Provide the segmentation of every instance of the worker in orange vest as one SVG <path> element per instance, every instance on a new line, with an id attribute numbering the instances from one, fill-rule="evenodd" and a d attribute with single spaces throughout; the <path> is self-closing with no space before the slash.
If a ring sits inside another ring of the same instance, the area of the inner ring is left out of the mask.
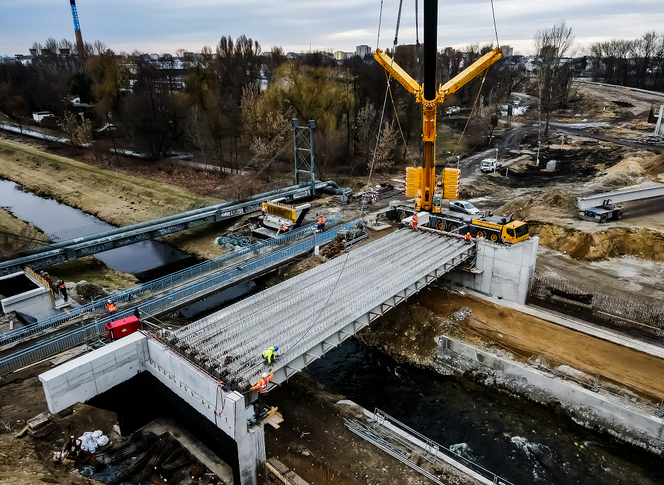
<path id="1" fill-rule="evenodd" d="M 264 372 L 258 382 L 255 386 L 251 387 L 251 390 L 257 390 L 261 394 L 267 393 L 267 388 L 269 384 L 273 377 L 273 373 L 271 370 L 270 373 Z"/>
<path id="2" fill-rule="evenodd" d="M 111 315 L 115 314 L 116 310 L 116 308 L 111 299 L 107 300 L 107 304 L 106 306 L 108 310 Z"/>
<path id="3" fill-rule="evenodd" d="M 417 213 L 415 213 L 412 217 L 412 228 L 413 230 L 417 230 L 418 228 L 418 220 L 419 218 Z"/>
<path id="4" fill-rule="evenodd" d="M 467 233 L 464 237 L 464 238 L 467 243 L 471 243 L 472 239 L 471 235 L 468 231 Z"/>

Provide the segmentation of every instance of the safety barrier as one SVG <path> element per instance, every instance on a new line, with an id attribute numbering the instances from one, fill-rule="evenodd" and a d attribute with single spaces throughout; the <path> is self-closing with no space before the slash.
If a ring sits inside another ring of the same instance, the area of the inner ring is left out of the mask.
<path id="1" fill-rule="evenodd" d="M 257 249 L 259 253 L 264 249 L 286 244 L 289 238 L 302 237 L 302 241 L 287 247 L 271 251 L 266 254 L 245 261 L 240 264 L 200 281 L 122 311 L 117 311 L 115 315 L 106 317 L 4 357 L 0 358 L 0 376 L 14 371 L 39 361 L 56 355 L 66 350 L 104 335 L 106 323 L 132 316 L 137 309 L 141 315 L 156 315 L 176 308 L 216 290 L 250 278 L 269 268 L 311 251 L 314 246 L 324 244 L 333 240 L 339 231 L 350 230 L 362 223 L 361 218 L 318 234 L 312 234 L 312 227 L 306 227 L 277 239 L 258 244 L 259 248 L 247 248 L 246 252 L 250 253 Z M 338 221 L 342 215 L 327 220 Z M 172 275 L 161 280 L 171 279 Z"/>
<path id="2" fill-rule="evenodd" d="M 112 295 L 112 300 L 116 306 L 138 300 L 164 291 L 173 287 L 204 276 L 218 270 L 233 261 L 252 255 L 258 255 L 271 250 L 275 247 L 286 245 L 310 235 L 316 224 L 309 224 L 297 230 L 285 234 L 277 238 L 264 241 L 209 261 L 204 262 L 156 280 L 127 289 Z M 106 298 L 74 308 L 70 311 L 57 314 L 39 321 L 32 325 L 7 332 L 0 335 L 0 348 L 25 340 L 58 328 L 67 323 L 80 318 L 89 318 L 97 314 L 102 314 L 106 312 Z M 339 213 L 329 216 L 327 227 L 334 226 L 341 222 L 343 214 Z"/>

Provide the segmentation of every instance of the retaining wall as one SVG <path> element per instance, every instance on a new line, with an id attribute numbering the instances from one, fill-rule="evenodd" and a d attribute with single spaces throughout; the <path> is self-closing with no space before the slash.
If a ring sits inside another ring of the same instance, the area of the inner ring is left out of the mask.
<path id="1" fill-rule="evenodd" d="M 456 370 L 469 370 L 462 366 L 446 361 L 445 356 L 453 355 L 457 361 L 464 359 L 472 365 L 479 368 L 478 364 L 504 378 L 498 380 L 511 390 L 523 394 L 537 394 L 540 398 L 543 390 L 566 408 L 566 412 L 587 427 L 596 428 L 603 428 L 613 435 L 640 447 L 660 455 L 664 449 L 664 420 L 652 415 L 645 414 L 638 409 L 627 405 L 612 397 L 607 397 L 570 382 L 519 363 L 478 349 L 447 337 L 441 336 L 438 340 L 442 360 Z M 538 392 L 531 393 L 532 389 Z"/>
<path id="2" fill-rule="evenodd" d="M 477 251 L 476 264 L 477 272 L 471 272 L 457 268 L 443 277 L 444 281 L 458 283 L 463 286 L 482 293 L 522 304 L 525 303 L 535 268 L 539 238 L 533 236 L 528 240 L 512 245 L 494 243 L 483 238 L 477 238 Z"/>

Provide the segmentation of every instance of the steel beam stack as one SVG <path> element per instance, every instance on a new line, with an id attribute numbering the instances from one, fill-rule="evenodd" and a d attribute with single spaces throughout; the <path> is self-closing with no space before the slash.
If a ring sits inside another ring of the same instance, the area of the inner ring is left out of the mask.
<path id="1" fill-rule="evenodd" d="M 169 334 L 170 343 L 186 356 L 194 356 L 197 362 L 205 362 L 208 368 L 242 390 L 254 383 L 266 368 L 261 356 L 263 349 L 275 345 L 279 346 L 279 360 L 271 366 L 275 372 L 282 370 L 282 377 L 292 375 L 287 367 L 304 356 L 304 363 L 318 357 L 311 349 L 322 345 L 324 354 L 326 341 L 336 333 L 344 332 L 348 325 L 363 319 L 362 327 L 381 314 L 383 306 L 390 307 L 406 298 L 472 255 L 475 245 L 468 245 L 460 238 L 407 230 L 400 230 L 348 253 Z M 401 300 L 394 301 L 394 297 L 399 295 Z"/>

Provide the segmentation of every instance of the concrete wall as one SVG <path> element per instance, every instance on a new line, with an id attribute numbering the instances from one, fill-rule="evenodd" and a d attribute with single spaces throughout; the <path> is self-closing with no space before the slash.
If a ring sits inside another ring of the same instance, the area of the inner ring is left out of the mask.
<path id="1" fill-rule="evenodd" d="M 53 307 L 50 294 L 50 290 L 46 288 L 27 274 L 24 275 L 35 283 L 38 287 L 28 291 L 5 298 L 0 300 L 0 304 L 4 313 L 8 313 L 12 311 L 18 311 L 29 315 L 38 320 L 48 317 L 56 313 Z M 12 278 L 17 275 L 8 275 L 1 278 Z"/>
<path id="2" fill-rule="evenodd" d="M 531 280 L 534 273 L 539 239 L 538 237 L 532 237 L 528 240 L 514 245 L 506 245 L 494 243 L 483 238 L 477 238 L 477 251 L 476 268 L 482 272 L 472 273 L 458 269 L 454 270 L 443 277 L 444 281 L 459 283 L 463 286 L 488 295 L 498 297 L 521 304 L 525 303 Z"/>
<path id="3" fill-rule="evenodd" d="M 216 425 L 221 430 L 237 441 L 247 433 L 246 420 L 244 413 L 245 407 L 244 397 L 236 391 L 229 392 L 223 391 L 220 384 L 186 360 L 178 355 L 166 346 L 155 340 L 149 338 L 147 343 L 149 360 L 145 365 L 146 369 L 182 399 Z"/>
<path id="4" fill-rule="evenodd" d="M 147 337 L 137 332 L 113 343 L 56 367 L 40 375 L 39 378 L 43 385 L 49 410 L 52 414 L 58 412 L 78 402 L 85 402 L 95 396 L 133 377 L 140 372 L 145 370 L 144 363 L 147 359 Z"/>
<path id="5" fill-rule="evenodd" d="M 591 391 L 580 386 L 513 361 L 477 349 L 468 345 L 443 336 L 437 339 L 442 353 L 453 353 L 470 361 L 501 373 L 515 383 L 519 389 L 513 388 L 513 391 L 524 390 L 527 385 L 549 393 L 562 403 L 571 404 L 576 407 L 579 415 L 590 416 L 588 410 L 592 410 L 596 422 L 602 427 L 609 429 L 610 434 L 620 437 L 644 448 L 652 447 L 657 444 L 664 447 L 664 420 L 652 415 L 645 414 L 616 400 Z M 586 425 L 591 424 L 586 419 Z"/>
<path id="6" fill-rule="evenodd" d="M 240 485 L 256 485 L 256 467 L 265 462 L 264 439 L 263 429 L 258 426 L 247 428 L 247 419 L 254 415 L 254 407 L 246 405 L 244 396 L 236 391 L 228 392 L 223 390 L 220 383 L 215 381 L 188 361 L 178 355 L 166 346 L 155 340 L 149 338 L 148 343 L 149 360 L 145 365 L 146 369 L 179 397 L 235 440 L 237 444 L 240 480 Z"/>

